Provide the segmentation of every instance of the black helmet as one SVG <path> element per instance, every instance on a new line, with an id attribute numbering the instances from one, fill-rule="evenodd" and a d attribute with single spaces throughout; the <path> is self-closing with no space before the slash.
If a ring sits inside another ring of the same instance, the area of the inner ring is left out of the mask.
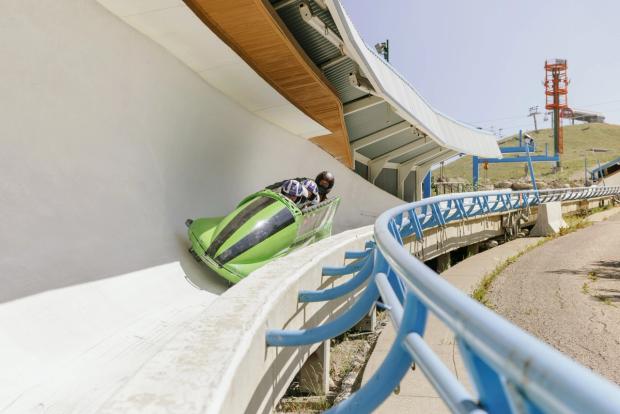
<path id="1" fill-rule="evenodd" d="M 335 181 L 334 175 L 330 172 L 324 171 L 317 175 L 315 181 L 318 186 L 319 193 L 322 195 L 325 195 L 330 192 L 334 185 Z"/>

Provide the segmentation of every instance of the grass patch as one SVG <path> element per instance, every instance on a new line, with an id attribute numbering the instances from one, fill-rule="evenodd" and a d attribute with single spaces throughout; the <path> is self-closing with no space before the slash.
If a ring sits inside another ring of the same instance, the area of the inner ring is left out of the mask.
<path id="1" fill-rule="evenodd" d="M 584 178 L 584 154 L 586 155 L 589 169 L 597 166 L 599 160 L 601 164 L 616 158 L 620 152 L 620 126 L 611 124 L 580 124 L 564 127 L 564 141 L 565 149 L 562 159 L 563 171 L 559 173 L 554 172 L 552 163 L 534 163 L 534 169 L 538 180 L 542 179 L 548 182 L 555 180 L 568 181 L 575 175 L 581 183 Z M 511 163 L 509 164 L 490 164 L 488 170 L 480 169 L 480 177 L 482 181 L 485 177 L 492 182 L 517 179 L 525 176 L 524 163 Z M 444 167 L 444 176 L 451 178 L 462 177 L 470 182 L 472 178 L 472 165 L 471 156 L 466 156 Z M 538 133 L 531 131 L 527 132 L 536 140 L 538 156 L 543 152 L 546 144 L 548 145 L 549 153 L 553 153 L 553 133 L 551 129 L 542 129 Z M 589 151 L 592 147 L 605 148 L 607 152 L 593 154 Z M 517 145 L 518 141 L 516 137 L 507 140 L 503 145 L 510 146 Z"/>
<path id="2" fill-rule="evenodd" d="M 588 210 L 584 210 L 572 215 L 564 217 L 565 221 L 569 227 L 561 228 L 558 234 L 554 236 L 548 236 L 553 238 L 562 236 L 590 226 L 594 223 L 590 221 L 587 218 L 592 215 L 606 210 L 610 208 L 610 204 L 602 207 L 598 207 Z"/>
<path id="3" fill-rule="evenodd" d="M 598 277 L 595 271 L 590 271 L 587 276 L 587 278 L 593 282 L 597 281 L 598 279 Z"/>
<path id="4" fill-rule="evenodd" d="M 487 297 L 488 292 L 493 282 L 499 274 L 512 264 L 516 262 L 517 259 L 526 253 L 550 240 L 550 238 L 544 238 L 515 255 L 510 257 L 500 264 L 491 272 L 484 276 L 482 280 L 471 295 L 474 299 L 488 307 L 491 307 Z"/>
<path id="5" fill-rule="evenodd" d="M 609 306 L 611 306 L 616 307 L 616 306 L 609 297 L 597 296 L 595 296 L 598 300 Z"/>
<path id="6" fill-rule="evenodd" d="M 587 294 L 589 294 L 590 293 L 589 286 L 587 282 L 584 282 L 581 289 L 582 293 Z"/>
<path id="7" fill-rule="evenodd" d="M 320 413 L 330 408 L 332 403 L 324 396 L 309 396 L 295 399 L 291 398 L 284 398 L 278 403 L 277 412 L 292 413 Z"/>

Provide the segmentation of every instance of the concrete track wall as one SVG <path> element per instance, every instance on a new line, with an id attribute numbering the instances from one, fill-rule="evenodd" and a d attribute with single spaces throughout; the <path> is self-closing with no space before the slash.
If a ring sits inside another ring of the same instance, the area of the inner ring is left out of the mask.
<path id="1" fill-rule="evenodd" d="M 0 51 L 3 79 L 0 83 L 0 270 L 0 303 L 50 289 L 86 282 L 179 260 L 186 273 L 197 273 L 205 289 L 220 293 L 225 287 L 219 279 L 208 276 L 188 258 L 184 220 L 189 217 L 226 215 L 242 197 L 269 183 L 291 176 L 312 175 L 323 168 L 334 171 L 338 181 L 334 192 L 344 197 L 335 225 L 336 232 L 372 223 L 376 215 L 399 201 L 348 170 L 314 145 L 251 114 L 211 87 L 158 45 L 127 26 L 92 0 L 8 0 L 0 3 Z"/>

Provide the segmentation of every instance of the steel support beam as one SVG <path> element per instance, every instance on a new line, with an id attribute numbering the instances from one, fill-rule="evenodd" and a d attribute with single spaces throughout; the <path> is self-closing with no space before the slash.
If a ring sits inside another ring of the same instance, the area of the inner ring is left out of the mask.
<path id="1" fill-rule="evenodd" d="M 340 56 L 333 58 L 321 65 L 320 70 L 325 71 L 331 67 L 336 65 L 346 60 L 351 59 L 346 55 L 340 55 Z"/>
<path id="2" fill-rule="evenodd" d="M 352 86 L 366 93 L 375 95 L 376 93 L 372 85 L 368 79 L 364 77 L 358 72 L 353 72 L 349 74 L 349 81 Z"/>
<path id="3" fill-rule="evenodd" d="M 497 158 L 479 158 L 478 163 L 509 163 L 522 162 L 527 163 L 530 159 L 526 156 L 520 156 L 516 157 L 508 157 L 499 159 Z M 549 156 L 539 155 L 537 156 L 531 156 L 531 162 L 555 162 L 559 161 L 559 155 Z"/>
<path id="4" fill-rule="evenodd" d="M 318 17 L 312 14 L 311 10 L 309 6 L 306 2 L 299 3 L 299 9 L 302 19 L 313 28 L 327 40 L 333 45 L 340 50 L 342 54 L 346 54 L 345 51 L 345 46 L 343 40 L 333 31 Z"/>
<path id="5" fill-rule="evenodd" d="M 343 111 L 345 116 L 353 114 L 373 107 L 381 104 L 386 103 L 382 98 L 372 95 L 368 95 L 368 96 L 352 101 L 343 105 Z"/>
<path id="6" fill-rule="evenodd" d="M 276 10 L 286 7 L 290 5 L 298 2 L 300 0 L 282 0 L 273 4 L 273 8 Z"/>
<path id="7" fill-rule="evenodd" d="M 424 137 L 414 141 L 389 152 L 369 161 L 368 165 L 369 171 L 369 179 L 373 184 L 381 171 L 389 161 L 391 159 L 398 157 L 414 150 L 419 147 L 426 145 L 425 143 L 420 144 L 421 141 L 424 141 Z"/>
<path id="8" fill-rule="evenodd" d="M 534 152 L 535 150 L 535 146 L 531 145 L 526 146 L 505 147 L 500 147 L 500 151 L 502 154 L 511 153 L 517 153 Z"/>
<path id="9" fill-rule="evenodd" d="M 385 128 L 363 137 L 352 142 L 351 145 L 352 150 L 358 150 L 393 136 L 400 133 L 408 130 L 412 128 L 412 126 L 407 121 L 403 121 Z"/>
<path id="10" fill-rule="evenodd" d="M 445 148 L 441 148 L 441 151 L 430 157 L 425 160 L 419 164 L 419 168 L 425 169 L 426 168 L 430 168 L 434 165 L 448 159 L 456 154 L 457 152 L 453 150 Z"/>
<path id="11" fill-rule="evenodd" d="M 410 158 L 404 161 L 403 164 L 411 162 L 415 165 L 420 165 L 428 156 L 428 154 L 434 154 L 443 147 L 437 145 L 434 141 L 427 142 L 419 146 L 413 150 L 408 152 L 415 152 L 412 158 Z"/>
<path id="12" fill-rule="evenodd" d="M 440 152 L 430 156 L 427 155 L 425 160 L 415 167 L 415 183 L 414 196 L 415 200 L 422 200 L 424 193 L 424 189 L 423 187 L 425 179 L 431 170 L 432 166 L 440 162 L 453 156 L 455 151 L 445 148 L 440 148 Z M 410 160 L 406 163 L 412 162 Z"/>
<path id="13" fill-rule="evenodd" d="M 369 164 L 375 162 L 373 163 L 378 163 L 383 161 L 387 162 L 391 159 L 399 157 L 415 150 L 422 147 L 431 144 L 423 138 L 419 138 L 409 143 L 397 148 L 371 160 Z M 410 159 L 405 162 L 411 161 Z"/>
<path id="14" fill-rule="evenodd" d="M 421 190 L 425 177 L 430 173 L 431 167 L 435 164 L 451 157 L 453 151 L 445 148 L 441 148 L 439 153 L 433 155 L 429 155 L 433 150 L 413 159 L 399 165 L 397 170 L 398 174 L 398 193 L 399 197 L 404 199 L 404 187 L 405 181 L 411 171 L 415 169 L 416 173 L 416 189 L 414 192 L 414 197 L 420 197 L 423 193 Z"/>

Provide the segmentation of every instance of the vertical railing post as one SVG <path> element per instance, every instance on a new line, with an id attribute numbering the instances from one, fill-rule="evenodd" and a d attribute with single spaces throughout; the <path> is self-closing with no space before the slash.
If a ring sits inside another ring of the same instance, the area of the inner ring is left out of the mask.
<path id="1" fill-rule="evenodd" d="M 507 392 L 506 392 L 504 380 L 464 342 L 461 338 L 457 338 L 458 346 L 468 371 L 473 381 L 479 396 L 480 404 L 488 413 L 511 413 L 512 411 Z"/>
<path id="2" fill-rule="evenodd" d="M 397 337 L 383 362 L 367 383 L 348 399 L 328 410 L 326 414 L 338 414 L 349 413 L 353 414 L 371 412 L 377 407 L 389 396 L 409 370 L 414 360 L 403 344 L 408 334 L 414 332 L 422 336 L 424 332 L 427 318 L 427 308 L 410 291 L 406 297 L 399 327 L 394 327 L 397 331 Z"/>
<path id="3" fill-rule="evenodd" d="M 380 273 L 385 273 L 396 295 L 401 303 L 405 302 L 404 301 L 405 295 L 405 288 L 403 282 L 400 280 L 389 266 L 386 260 L 383 256 L 379 249 L 375 249 L 374 253 L 375 257 L 375 266 L 373 270 L 373 275 Z"/>
<path id="4" fill-rule="evenodd" d="M 423 181 L 423 198 L 427 198 L 431 196 L 432 191 L 431 186 L 431 178 L 432 174 L 430 170 L 425 177 Z"/>
<path id="5" fill-rule="evenodd" d="M 476 191 L 478 190 L 479 172 L 479 157 L 477 156 L 473 156 L 472 159 L 472 176 L 473 190 Z"/>

